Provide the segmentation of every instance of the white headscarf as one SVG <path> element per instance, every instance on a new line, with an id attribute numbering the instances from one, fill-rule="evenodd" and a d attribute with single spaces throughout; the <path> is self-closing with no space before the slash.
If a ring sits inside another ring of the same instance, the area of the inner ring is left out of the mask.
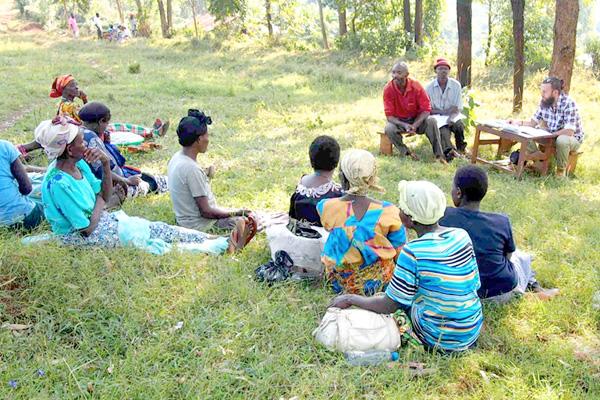
<path id="1" fill-rule="evenodd" d="M 403 181 L 399 182 L 398 186 L 399 194 L 399 207 L 403 213 L 412 218 L 412 220 L 424 225 L 431 225 L 436 223 L 443 217 L 446 207 L 446 197 L 440 188 L 434 184 L 428 181 Z"/>
<path id="2" fill-rule="evenodd" d="M 349 182 L 350 188 L 346 193 L 364 196 L 370 190 L 374 190 L 380 192 L 384 192 L 383 188 L 377 185 L 377 171 L 375 157 L 368 151 L 356 149 L 351 149 L 344 154 L 340 163 L 341 171 Z"/>
<path id="3" fill-rule="evenodd" d="M 60 156 L 65 150 L 66 146 L 72 142 L 79 132 L 80 127 L 70 123 L 65 119 L 43 120 L 35 130 L 35 141 L 41 145 L 51 161 Z"/>

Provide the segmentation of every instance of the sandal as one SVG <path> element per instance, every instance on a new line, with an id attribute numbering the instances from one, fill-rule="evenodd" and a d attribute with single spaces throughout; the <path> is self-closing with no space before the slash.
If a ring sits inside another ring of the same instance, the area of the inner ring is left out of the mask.
<path id="1" fill-rule="evenodd" d="M 245 246 L 253 239 L 256 234 L 258 230 L 258 224 L 256 219 L 253 215 L 249 215 L 245 217 L 246 226 L 248 227 L 249 232 L 247 237 L 246 238 L 244 246 Z"/>

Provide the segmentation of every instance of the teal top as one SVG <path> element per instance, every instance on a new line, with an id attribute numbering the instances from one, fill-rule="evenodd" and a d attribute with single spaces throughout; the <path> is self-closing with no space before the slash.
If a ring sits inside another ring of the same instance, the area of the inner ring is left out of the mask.
<path id="1" fill-rule="evenodd" d="M 83 159 L 75 163 L 82 174 L 82 179 L 77 179 L 57 168 L 55 161 L 49 166 L 42 185 L 42 198 L 46 219 L 50 222 L 54 234 L 67 234 L 87 228 L 90 223 L 90 218 L 96 203 L 96 195 L 101 191 L 101 181 L 94 176 L 89 166 Z"/>

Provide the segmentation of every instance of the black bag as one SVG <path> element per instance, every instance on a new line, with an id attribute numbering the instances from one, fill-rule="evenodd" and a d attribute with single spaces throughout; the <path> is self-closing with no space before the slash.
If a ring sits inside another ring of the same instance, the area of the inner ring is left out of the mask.
<path id="1" fill-rule="evenodd" d="M 266 282 L 269 284 L 286 280 L 292 275 L 294 264 L 287 252 L 280 250 L 275 253 L 275 261 L 270 261 L 258 267 L 255 271 L 256 279 L 262 282 Z"/>
<path id="2" fill-rule="evenodd" d="M 294 234 L 294 235 L 306 238 L 313 239 L 321 239 L 321 234 L 312 227 L 308 222 L 296 220 L 291 218 L 287 226 L 288 230 Z"/>

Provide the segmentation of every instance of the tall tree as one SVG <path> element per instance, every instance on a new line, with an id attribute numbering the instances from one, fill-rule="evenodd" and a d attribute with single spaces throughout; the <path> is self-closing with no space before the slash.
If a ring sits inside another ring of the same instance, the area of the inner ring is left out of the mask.
<path id="1" fill-rule="evenodd" d="M 457 0 L 457 16 L 458 38 L 457 65 L 457 78 L 460 82 L 462 86 L 470 86 L 471 82 L 472 47 L 472 0 Z"/>
<path id="2" fill-rule="evenodd" d="M 415 0 L 415 16 L 414 20 L 415 42 L 418 46 L 423 46 L 423 0 Z"/>
<path id="3" fill-rule="evenodd" d="M 340 36 L 343 36 L 347 34 L 347 7 L 346 0 L 336 0 L 336 3 L 338 11 L 338 15 L 339 33 Z"/>
<path id="4" fill-rule="evenodd" d="M 525 0 L 511 0 L 513 19 L 514 54 L 513 87 L 513 112 L 520 112 L 522 107 L 524 80 L 525 57 L 524 50 L 525 43 L 524 34 L 524 18 Z"/>
<path id="5" fill-rule="evenodd" d="M 165 11 L 163 0 L 157 0 L 157 1 L 161 23 L 161 27 L 162 37 L 164 38 L 168 38 L 170 37 L 169 32 L 169 27 L 168 22 Z"/>
<path id="6" fill-rule="evenodd" d="M 269 37 L 272 38 L 273 34 L 272 18 L 271 9 L 271 0 L 265 0 L 265 14 Z"/>
<path id="7" fill-rule="evenodd" d="M 573 68 L 576 46 L 576 36 L 577 24 L 579 13 L 579 3 L 575 0 L 556 0 L 552 62 L 549 75 L 558 77 L 564 80 L 564 91 L 569 91 Z"/>
<path id="8" fill-rule="evenodd" d="M 191 8 L 192 13 L 196 39 L 200 38 L 199 37 L 199 34 L 197 22 L 197 17 L 195 0 L 189 0 Z"/>
<path id="9" fill-rule="evenodd" d="M 319 9 L 319 13 L 321 29 L 323 41 L 323 48 L 325 49 L 329 49 L 329 45 L 328 45 L 326 28 L 324 19 L 323 6 L 322 0 L 317 0 L 318 5 Z"/>
<path id="10" fill-rule="evenodd" d="M 121 24 L 124 24 L 124 20 L 123 11 L 122 7 L 121 0 L 114 0 L 116 1 L 117 11 L 118 9 L 119 19 Z"/>
<path id="11" fill-rule="evenodd" d="M 491 52 L 493 36 L 493 31 L 494 13 L 495 13 L 493 5 L 494 5 L 494 0 L 486 0 L 488 11 L 488 33 L 485 46 L 485 67 L 489 66 L 491 58 Z"/>
<path id="12" fill-rule="evenodd" d="M 410 1 L 411 0 L 403 0 L 403 16 L 404 28 L 405 32 L 410 35 L 412 31 L 411 7 Z"/>

